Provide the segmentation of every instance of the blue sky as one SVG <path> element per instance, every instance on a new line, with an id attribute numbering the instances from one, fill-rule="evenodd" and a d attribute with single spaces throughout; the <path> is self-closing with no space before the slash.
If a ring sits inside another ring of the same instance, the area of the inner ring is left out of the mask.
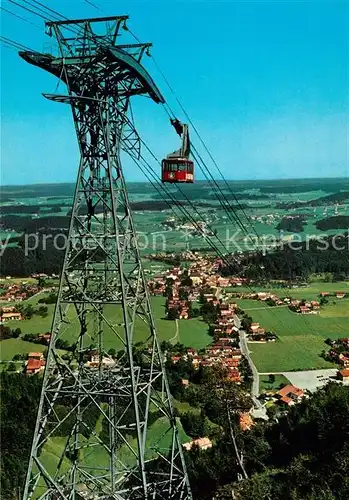
<path id="1" fill-rule="evenodd" d="M 348 176 L 348 120 L 349 58 L 348 49 L 349 1 L 280 1 L 153 0 L 93 0 L 108 15 L 130 14 L 129 26 L 141 40 L 154 42 L 152 53 L 211 150 L 226 178 L 231 179 L 258 179 Z M 56 80 L 39 69 L 26 64 L 15 53 L 1 45 L 2 167 L 1 184 L 19 184 L 74 181 L 78 163 L 77 145 L 69 107 L 45 100 L 40 93 L 56 91 Z M 133 103 L 136 124 L 143 138 L 160 158 L 177 148 L 178 139 L 170 125 L 163 108 L 147 99 L 136 97 Z M 35 49 L 47 51 L 52 41 L 42 30 L 24 23 L 2 11 L 2 35 Z M 101 14 L 83 0 L 46 0 L 46 4 L 70 18 L 94 16 Z M 151 59 L 145 58 L 145 64 L 180 120 L 185 118 Z M 42 26 L 44 21 L 4 0 L 2 6 Z M 125 161 L 125 175 L 130 180 L 145 180 L 137 166 Z M 200 150 L 198 141 L 193 135 L 193 141 Z M 61 84 L 57 93 L 65 92 Z"/>

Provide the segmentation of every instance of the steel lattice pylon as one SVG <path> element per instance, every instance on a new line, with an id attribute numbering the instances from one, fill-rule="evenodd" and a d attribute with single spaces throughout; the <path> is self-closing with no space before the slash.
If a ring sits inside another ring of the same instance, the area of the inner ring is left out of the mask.
<path id="1" fill-rule="evenodd" d="M 120 160 L 120 150 L 125 150 L 135 157 L 139 153 L 140 141 L 127 115 L 130 96 L 144 93 L 157 102 L 165 102 L 140 61 L 149 44 L 116 45 L 120 28 L 125 27 L 126 16 L 46 23 L 59 45 L 59 56 L 29 52 L 19 53 L 25 60 L 54 74 L 67 85 L 68 95 L 45 95 L 49 99 L 71 105 L 81 156 L 77 179 L 68 240 L 53 323 L 36 426 L 23 498 L 68 499 L 192 499 L 162 357 L 157 338 Z M 74 337 L 73 351 L 62 355 L 58 340 Z M 155 422 L 163 431 L 155 438 L 147 434 L 148 426 Z M 121 351 L 116 361 L 105 353 L 111 346 Z M 143 339 L 146 328 L 148 339 L 140 345 L 136 342 Z M 103 34 L 96 34 L 96 26 L 105 30 Z M 58 457 L 52 464 L 52 454 Z"/>

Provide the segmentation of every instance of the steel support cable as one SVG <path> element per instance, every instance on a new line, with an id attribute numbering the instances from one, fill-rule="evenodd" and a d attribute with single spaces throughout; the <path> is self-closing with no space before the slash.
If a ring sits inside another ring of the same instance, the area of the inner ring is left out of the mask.
<path id="1" fill-rule="evenodd" d="M 230 193 L 232 194 L 237 203 L 248 222 L 249 222 L 249 219 L 243 208 L 240 204 L 235 194 L 231 189 L 225 178 L 223 176 L 219 168 L 211 154 L 204 143 L 199 133 L 182 105 L 179 100 L 176 96 L 174 91 L 161 69 L 152 56 L 154 62 L 163 78 L 166 83 L 175 97 L 184 113 L 188 119 L 189 122 L 195 131 L 201 142 L 204 146 L 209 155 L 216 166 L 220 174 L 228 188 Z M 171 112 L 173 117 L 176 116 L 168 105 L 166 109 L 164 105 L 164 107 L 168 115 L 171 117 Z M 127 29 L 137 42 L 141 43 L 139 39 L 128 27 Z M 252 224 L 250 224 L 253 231 L 257 238 L 257 243 L 260 238 L 256 230 Z M 154 154 L 150 150 L 150 152 L 155 160 L 160 163 Z M 210 174 L 213 181 L 217 185 L 216 181 L 213 179 L 212 174 Z M 224 197 L 229 207 L 229 203 L 225 196 Z M 249 285 L 250 291 L 255 292 Z M 223 194 L 219 186 L 217 186 L 220 192 Z M 184 194 L 182 190 L 179 187 L 179 191 Z M 253 239 L 250 237 L 252 243 L 254 243 Z M 241 221 L 240 220 L 240 224 L 244 227 Z M 230 267 L 229 261 L 227 266 Z M 143 143 L 146 147 L 148 146 L 144 143 Z M 199 155 L 202 161 L 203 161 L 200 155 Z M 194 148 L 196 152 L 198 151 Z M 206 166 L 207 170 L 209 168 Z M 237 216 L 238 220 L 240 218 Z M 184 195 L 187 199 L 186 195 Z M 168 108 L 170 111 L 169 113 Z M 258 253 L 258 247 L 257 250 Z"/>
<path id="2" fill-rule="evenodd" d="M 40 14 L 29 9 L 23 6 L 22 6 L 15 1 L 13 0 L 9 0 L 14 4 L 19 6 L 37 15 L 42 18 L 47 19 L 41 14 Z M 63 16 L 56 11 L 53 10 L 41 3 L 35 0 L 33 0 L 33 2 L 44 7 L 46 9 L 64 18 L 64 16 Z M 21 0 L 25 3 L 29 5 L 34 8 L 38 9 L 45 14 L 46 14 L 44 10 L 40 7 L 36 7 L 31 3 L 26 0 Z M 241 222 L 237 215 L 236 218 L 235 222 L 237 222 L 242 230 L 244 230 L 244 227 Z M 231 219 L 229 212 L 226 209 L 222 203 L 221 203 L 223 208 L 225 209 L 230 219 Z M 171 116 L 167 108 L 165 108 L 167 113 Z M 78 34 L 79 33 L 74 30 L 74 33 Z M 213 179 L 212 174 L 211 177 Z M 218 197 L 217 195 L 217 199 L 219 199 Z"/>
<path id="3" fill-rule="evenodd" d="M 33 4 L 34 3 L 37 4 L 42 7 L 48 11 L 49 11 L 57 16 L 61 17 L 64 20 L 69 20 L 68 18 L 61 14 L 57 11 L 36 0 L 31 0 Z M 27 1 L 26 3 L 28 3 Z"/>
<path id="4" fill-rule="evenodd" d="M 45 17 L 40 13 L 30 9 L 20 4 L 14 0 L 8 0 L 12 3 L 34 14 L 46 20 L 46 17 Z M 44 7 L 46 9 L 65 19 L 67 19 L 59 13 L 55 11 L 35 0 L 33 0 L 33 2 Z M 45 11 L 36 7 L 32 4 L 26 0 L 22 0 L 26 3 L 32 7 L 37 9 L 42 12 L 45 13 Z M 182 191 L 182 194 L 187 200 L 197 213 L 199 213 L 197 211 L 185 194 Z M 172 203 L 176 203 L 176 201 L 171 194 Z M 220 241 L 221 245 L 224 247 L 224 243 Z M 166 193 L 169 197 L 169 193 L 165 190 Z M 196 224 L 196 220 L 192 219 L 195 224 Z M 23 48 L 28 49 L 27 47 L 23 46 Z M 190 215 L 188 211 L 186 215 Z M 77 30 L 76 34 L 80 33 Z M 199 216 L 201 216 L 200 213 Z M 150 152 L 149 148 L 148 149 Z"/>
<path id="5" fill-rule="evenodd" d="M 3 36 L 0 36 L 0 39 L 2 42 L 12 46 L 18 50 L 27 50 L 32 51 L 32 49 L 20 43 Z"/>
<path id="6" fill-rule="evenodd" d="M 16 42 L 11 40 L 4 37 L 0 37 L 0 40 L 4 43 L 17 50 L 28 50 L 34 52 L 36 51 Z M 228 268 L 231 268 L 231 263 L 212 241 L 211 238 L 206 237 L 206 240 L 221 258 L 223 262 L 225 262 Z M 39 13 L 27 8 L 24 6 L 13 0 L 8 0 L 13 4 L 18 6 L 25 10 L 34 14 L 46 21 L 46 17 L 45 17 Z M 49 11 L 57 15 L 66 20 L 68 20 L 68 18 L 39 2 L 35 0 L 33 2 L 42 6 Z M 180 209 L 183 214 L 188 216 L 193 222 L 195 226 L 196 222 L 191 216 L 189 212 L 185 208 L 183 211 L 183 206 L 177 205 Z M 169 117 L 175 117 L 174 113 L 167 104 L 164 108 Z M 170 88 L 174 95 L 175 95 L 173 90 L 169 83 L 154 59 L 153 57 L 154 62 L 157 66 L 159 71 L 162 75 L 167 84 Z M 180 105 L 188 119 L 189 123 L 190 123 L 202 142 L 203 142 L 196 129 L 182 106 Z M 71 28 L 65 28 L 78 36 L 84 33 L 80 30 L 74 30 Z M 165 190 L 165 192 L 170 198 L 173 203 L 176 204 L 176 201 L 171 194 Z M 188 200 L 191 206 L 193 206 L 191 202 L 183 192 L 181 189 L 179 189 L 184 197 Z M 134 36 L 132 32 L 125 26 L 126 30 L 130 31 L 130 33 Z M 248 285 L 248 288 L 253 292 L 255 291 Z M 28 4 L 32 6 L 30 7 L 36 8 L 35 6 L 26 2 Z M 168 203 L 168 204 L 173 211 L 173 206 Z M 159 162 L 157 158 L 152 154 L 158 163 Z M 221 242 L 223 249 L 225 245 Z M 226 180 L 223 178 L 225 183 L 227 184 Z M 40 8 L 41 12 L 44 11 Z M 231 194 L 235 197 L 234 193 Z M 197 211 L 194 206 L 194 210 Z M 155 178 L 157 179 L 156 173 Z M 25 22 L 30 22 L 26 20 Z M 207 149 L 205 145 L 203 146 Z M 228 186 L 230 191 L 230 187 Z"/>
<path id="7" fill-rule="evenodd" d="M 97 10 L 101 12 L 103 12 L 103 8 L 102 10 L 98 5 L 94 4 L 91 0 L 84 0 L 85 2 L 86 3 L 90 5 Z"/>
<path id="8" fill-rule="evenodd" d="M 147 166 L 148 171 L 150 171 L 152 176 L 160 186 L 170 200 L 177 206 L 184 216 L 191 221 L 198 231 L 202 233 L 202 231 L 195 220 L 187 209 L 176 200 L 173 196 L 159 181 L 156 173 L 149 163 L 142 157 L 141 157 L 143 161 Z M 206 236 L 204 237 L 211 247 L 221 258 L 225 262 L 227 266 L 231 267 L 231 262 L 228 261 L 226 257 L 213 241 L 211 237 Z M 191 201 L 187 198 L 185 194 L 182 192 L 183 195 L 187 200 L 189 204 L 200 217 L 201 215 L 193 205 Z M 215 236 L 222 246 L 222 248 L 225 248 L 224 244 L 216 234 Z M 234 262 L 239 265 L 238 261 Z M 209 228 L 213 233 L 212 228 Z"/>
<path id="9" fill-rule="evenodd" d="M 225 196 L 221 197 L 216 191 L 214 187 L 212 187 L 212 182 L 217 188 L 217 184 L 216 182 L 210 173 L 207 167 L 203 162 L 202 158 L 197 151 L 195 147 L 193 148 L 195 152 L 194 154 L 192 151 L 192 155 L 196 163 L 205 177 L 212 189 L 215 195 L 221 206 L 227 215 L 231 222 L 236 223 L 245 234 L 247 236 L 251 239 L 252 243 L 254 243 L 247 229 L 239 217 L 232 208 Z M 201 160 L 201 164 L 198 158 L 198 156 Z M 211 180 L 208 178 L 211 177 Z"/>
<path id="10" fill-rule="evenodd" d="M 0 8 L 5 12 L 13 16 L 14 17 L 18 18 L 18 19 L 38 28 L 39 28 L 41 31 L 42 27 L 19 15 L 1 6 Z"/>
<path id="11" fill-rule="evenodd" d="M 141 155 L 141 159 L 145 164 L 144 168 L 148 171 L 153 178 L 157 184 L 160 184 L 160 186 L 165 193 L 168 198 L 177 206 L 184 216 L 189 219 L 195 226 L 196 222 L 188 211 L 183 205 L 179 205 L 178 202 L 166 188 L 159 181 L 156 173 L 149 163 Z M 205 237 L 210 246 L 226 265 L 230 269 L 232 264 L 217 246 L 211 238 Z M 139 161 L 134 156 L 130 155 L 136 164 L 144 174 L 148 180 L 150 180 L 148 176 L 144 171 Z M 274 312 L 271 309 L 273 308 L 266 306 L 262 307 L 262 308 L 269 311 L 271 315 L 275 316 Z M 175 215 L 177 215 L 172 206 L 168 201 L 168 199 L 164 199 Z M 247 283 L 247 287 L 252 293 L 256 293 L 251 286 Z M 234 259 L 235 261 L 234 263 L 239 266 L 239 262 Z M 154 154 L 152 152 L 152 156 L 156 158 Z M 193 209 L 198 213 L 194 206 Z M 223 247 L 224 249 L 224 245 L 221 241 Z M 151 152 L 150 148 L 147 149 Z M 190 201 L 188 202 L 192 205 Z"/>
<path id="12" fill-rule="evenodd" d="M 69 20 L 65 16 L 41 3 L 36 0 L 31 0 L 36 4 L 41 6 L 48 11 L 49 11 L 62 18 L 62 19 Z M 17 2 L 13 0 L 8 0 L 12 3 L 46 20 L 46 17 L 37 12 L 31 10 L 21 5 Z M 174 91 L 157 63 L 156 64 L 159 71 L 163 77 L 169 87 L 171 91 L 175 95 Z M 173 112 L 169 106 L 164 106 L 164 108 L 169 117 L 173 117 L 175 116 Z M 126 25 L 123 27 L 140 43 L 140 41 Z M 67 28 L 76 35 L 83 34 L 83 33 L 80 29 L 74 30 L 70 28 Z M 193 207 L 191 202 L 181 189 L 179 190 L 182 194 Z M 38 9 L 38 8 L 31 3 L 26 0 L 22 0 L 26 3 L 32 7 Z M 153 155 L 158 163 L 160 161 Z M 26 48 L 28 47 L 23 46 L 24 49 L 33 50 Z M 46 12 L 42 9 L 40 9 L 41 12 Z M 198 135 L 198 133 L 194 126 L 193 127 Z M 221 241 L 221 243 L 224 248 L 224 245 Z M 174 198 L 172 197 L 173 201 L 175 202 Z M 92 36 L 88 38 L 93 38 Z M 188 116 L 186 112 L 186 116 Z"/>
<path id="13" fill-rule="evenodd" d="M 239 226 L 245 233 L 249 237 L 256 250 L 259 254 L 258 243 L 260 241 L 260 237 L 254 226 L 250 221 L 248 216 L 234 193 L 227 182 L 214 159 L 209 151 L 195 126 L 179 100 L 176 96 L 174 91 L 158 64 L 156 63 L 155 59 L 151 56 L 158 70 L 162 76 L 168 86 L 175 97 L 182 110 L 199 138 L 200 142 L 204 145 L 205 149 L 214 163 L 218 170 L 221 176 L 229 191 L 233 196 L 233 197 L 248 223 L 251 228 L 257 239 L 257 247 L 252 237 L 245 227 L 239 216 L 232 210 L 233 214 L 239 221 Z M 213 177 L 209 169 L 200 155 L 194 146 L 193 148 L 201 160 L 208 174 L 227 204 L 228 208 L 232 209 L 229 202 L 214 178 Z M 136 40 L 139 40 L 133 33 L 129 30 Z M 174 117 L 175 115 L 168 105 L 167 106 L 171 112 Z M 227 214 L 230 211 L 225 210 Z M 217 199 L 220 198 L 216 195 Z M 206 174 L 205 176 L 208 181 Z M 168 113 L 167 108 L 166 111 Z M 194 156 L 192 152 L 193 158 Z M 198 163 L 197 158 L 196 161 Z"/>
<path id="14" fill-rule="evenodd" d="M 161 75 L 183 112 L 187 118 L 189 123 L 192 127 L 209 156 L 213 162 L 226 186 L 227 186 L 228 190 L 232 195 L 242 211 L 242 212 L 249 223 L 249 219 L 243 208 L 240 204 L 235 194 L 231 189 L 227 181 L 224 177 L 219 167 L 195 126 L 181 102 L 177 97 L 175 92 L 173 88 L 163 72 L 160 67 L 155 58 L 150 54 L 149 54 L 153 61 L 157 69 Z M 166 104 L 167 108 L 165 108 L 167 113 L 172 114 L 172 118 L 176 116 L 170 106 Z M 137 42 L 141 43 L 139 38 L 128 28 L 126 28 L 135 39 Z M 258 238 L 259 238 L 258 234 L 252 224 L 251 226 L 252 228 Z"/>
<path id="15" fill-rule="evenodd" d="M 154 57 L 149 54 L 162 77 L 172 93 L 183 112 L 187 118 L 190 124 L 216 167 L 218 171 L 225 183 L 229 191 L 233 196 L 244 216 L 246 220 L 252 229 L 257 238 L 257 245 L 260 238 L 255 228 L 251 223 L 246 213 L 224 177 L 216 162 L 207 147 L 197 129 L 190 118 L 184 107 L 180 101 L 177 97 L 175 92 L 173 88 L 158 64 Z M 176 117 L 170 106 L 166 104 L 165 110 L 171 119 L 171 113 L 173 117 Z M 139 43 L 141 43 L 140 39 L 126 26 L 125 29 L 130 32 L 134 39 Z M 225 199 L 229 207 L 229 203 L 222 191 L 217 184 L 215 180 L 214 182 Z M 236 218 L 240 220 L 241 219 L 235 214 Z M 251 241 L 254 244 L 252 237 L 250 236 Z M 211 178 L 213 179 L 212 175 L 208 169 L 209 174 L 211 174 Z M 240 221 L 241 225 L 244 226 Z M 257 250 L 258 252 L 258 245 Z"/>
<path id="16" fill-rule="evenodd" d="M 196 128 L 193 124 L 188 115 L 181 104 L 178 98 L 177 98 L 173 89 L 159 66 L 153 57 L 153 60 L 163 78 L 178 102 L 181 108 L 201 141 L 203 142 Z M 46 17 L 39 13 L 44 12 L 42 8 L 37 12 L 26 7 L 20 4 L 14 0 L 9 0 L 9 2 L 14 4 L 21 8 L 38 16 L 46 21 Z M 43 7 L 48 11 L 53 13 L 61 18 L 65 20 L 70 20 L 58 12 L 37 1 L 38 0 L 32 0 L 34 3 Z M 33 50 L 21 44 L 17 44 L 17 42 L 14 42 L 13 46 L 21 50 L 25 49 L 31 51 Z M 167 104 L 164 108 L 169 117 L 175 117 L 174 113 Z M 80 29 L 74 30 L 70 28 L 66 28 L 68 29 L 76 35 L 83 34 L 83 33 Z M 140 43 L 140 41 L 126 25 L 123 27 Z M 197 211 L 190 201 L 180 188 L 179 190 L 181 193 L 188 201 L 193 208 L 197 213 Z M 206 237 L 209 243 L 215 249 L 222 255 L 218 248 L 213 245 L 210 241 L 210 239 Z M 35 9 L 39 9 L 38 8 L 26 0 L 22 0 Z M 166 194 L 172 199 L 172 202 L 176 204 L 176 200 L 165 190 Z M 225 263 L 230 267 L 230 263 L 223 255 Z M 158 163 L 160 161 L 152 154 Z M 220 241 L 220 242 L 224 249 L 224 244 Z M 186 211 L 190 218 L 192 216 Z M 193 219 L 194 223 L 197 222 Z M 147 148 L 150 153 L 151 151 Z M 93 38 L 92 36 L 88 38 Z M 203 146 L 207 149 L 205 145 Z M 225 183 L 227 181 L 224 179 Z M 183 208 L 181 205 L 181 209 Z"/>
<path id="17" fill-rule="evenodd" d="M 153 56 L 149 55 L 151 56 L 159 72 L 172 93 L 175 97 L 180 106 L 187 118 L 190 124 L 196 133 L 200 140 L 204 145 L 205 149 L 207 149 L 197 130 L 184 108 L 181 104 L 179 100 L 176 96 L 174 90 L 159 66 Z M 220 193 L 223 196 L 229 207 L 229 203 L 221 189 L 217 183 L 214 179 L 207 166 L 201 156 L 198 152 L 194 146 L 194 149 L 200 158 L 211 178 L 213 182 L 214 182 Z M 233 195 L 235 200 L 242 211 L 248 223 L 250 223 L 247 214 L 245 213 L 236 196 L 231 190 L 230 187 L 220 171 L 219 172 L 220 174 L 232 195 Z M 166 112 L 170 118 L 176 117 L 173 111 L 167 103 L 164 103 L 163 106 Z M 128 28 L 127 29 L 130 33 L 136 40 L 136 41 L 140 42 L 139 38 Z M 235 213 L 235 216 L 240 220 L 239 224 L 242 229 L 243 224 L 239 218 Z M 251 226 L 255 232 L 252 224 Z M 256 234 L 258 238 L 260 237 Z M 248 234 L 248 231 L 245 232 Z"/>
<path id="18" fill-rule="evenodd" d="M 175 215 L 177 215 L 173 209 L 173 205 L 168 202 L 168 199 L 179 209 L 186 218 L 188 220 L 196 227 L 198 231 L 202 232 L 200 228 L 197 224 L 197 222 L 186 208 L 181 202 L 175 199 L 170 191 L 167 190 L 158 180 L 156 172 L 154 170 L 144 157 L 140 157 L 145 165 L 145 167 L 150 174 L 155 180 L 155 182 L 159 184 L 161 188 L 167 196 L 167 199 L 164 198 L 163 200 L 166 201 L 169 206 L 172 210 Z M 209 240 L 209 242 L 216 251 L 221 253 L 217 247 L 210 242 L 209 238 L 205 238 Z M 139 165 L 138 161 L 133 157 L 132 157 L 136 164 Z M 194 206 L 193 208 L 198 213 Z"/>
<path id="19" fill-rule="evenodd" d="M 40 13 L 33 10 L 23 5 L 22 5 L 14 0 L 7 0 L 11 3 L 18 6 L 19 7 L 39 17 L 40 17 L 46 21 L 47 19 L 46 17 L 40 14 Z M 25 2 L 27 3 L 32 6 L 29 2 Z M 26 0 L 22 0 L 24 1 Z"/>
<path id="20" fill-rule="evenodd" d="M 177 188 L 180 193 L 197 214 L 202 218 L 202 214 L 200 214 L 193 204 L 193 203 L 184 192 L 178 184 Z M 151 155 L 156 162 L 161 166 L 161 162 L 160 161 L 148 146 L 142 139 L 140 139 L 142 144 L 144 145 L 147 150 Z M 225 248 L 228 253 L 228 250 L 225 245 L 217 235 L 216 236 L 223 248 Z M 214 232 L 211 227 L 209 227 L 209 231 Z M 162 187 L 163 185 L 164 184 L 160 183 Z M 176 198 L 171 197 L 174 199 Z"/>
<path id="21" fill-rule="evenodd" d="M 41 5 L 44 7 L 44 8 L 33 5 L 34 4 L 30 1 L 26 0 L 19 0 L 22 2 L 37 10 L 37 11 L 42 13 L 46 16 L 48 15 L 47 12 L 48 11 L 54 12 L 43 4 L 38 4 Z M 57 13 L 61 18 L 63 18 L 65 17 Z M 36 0 L 33 0 L 34 3 L 39 3 L 34 1 Z"/>
<path id="22" fill-rule="evenodd" d="M 199 132 L 181 102 L 176 95 L 176 93 L 161 69 L 155 58 L 150 54 L 154 64 L 164 80 L 187 119 L 189 123 L 195 132 L 204 148 L 212 161 L 225 184 L 228 190 L 233 197 L 237 204 L 240 205 L 239 201 L 235 194 L 230 187 L 222 172 L 210 151 L 206 145 Z M 246 213 L 244 211 L 242 206 L 241 209 L 247 221 L 249 222 L 249 219 Z M 257 237 L 259 237 L 253 225 L 251 225 Z M 171 111 L 174 117 L 175 116 L 172 110 Z M 135 35 L 129 30 L 134 37 Z M 137 41 L 139 39 L 136 37 Z"/>
<path id="23" fill-rule="evenodd" d="M 226 210 L 227 214 L 232 213 L 233 217 L 236 218 L 240 228 L 244 231 L 247 236 L 249 233 L 243 222 L 239 216 L 235 211 L 227 198 L 217 182 L 217 180 L 213 177 L 211 172 L 209 168 L 200 154 L 194 146 L 193 147 L 196 154 L 200 159 L 202 164 L 211 180 L 213 182 L 226 204 Z M 243 212 L 243 208 L 239 202 L 237 202 L 237 207 Z M 245 213 L 244 214 L 248 224 L 252 227 L 249 219 Z M 218 195 L 216 194 L 216 195 L 218 199 Z M 251 238 L 250 236 L 251 241 L 253 241 Z"/>
<path id="24" fill-rule="evenodd" d="M 45 23 L 50 15 L 50 14 L 45 12 L 44 10 L 34 5 L 28 1 L 26 0 L 21 0 L 24 2 L 29 5 L 36 10 L 33 10 L 26 6 L 21 4 L 14 0 L 8 0 L 9 2 L 14 4 L 23 9 L 45 20 Z M 52 19 L 55 21 L 65 20 L 69 20 L 69 19 L 55 11 L 34 0 L 32 0 L 41 5 L 42 5 L 48 10 L 55 13 L 61 17 L 63 19 Z M 79 36 L 80 32 L 76 30 L 71 27 L 67 27 L 65 28 L 74 34 L 74 35 Z"/>

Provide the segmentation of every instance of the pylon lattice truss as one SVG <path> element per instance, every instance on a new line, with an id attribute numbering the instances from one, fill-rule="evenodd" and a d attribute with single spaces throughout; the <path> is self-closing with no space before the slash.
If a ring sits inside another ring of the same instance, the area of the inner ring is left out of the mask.
<path id="1" fill-rule="evenodd" d="M 116 17 L 46 23 L 52 35 L 56 37 L 60 53 L 56 56 L 34 52 L 20 52 L 22 58 L 56 76 L 67 85 L 68 95 L 44 95 L 51 100 L 69 104 L 72 112 L 81 155 L 77 179 L 67 246 L 61 277 L 36 426 L 23 498 L 60 499 L 192 499 L 162 357 L 158 342 L 120 160 L 121 149 L 136 157 L 139 153 L 140 145 L 139 137 L 127 115 L 130 97 L 144 94 L 158 102 L 165 102 L 155 84 L 140 62 L 149 44 L 117 45 L 120 30 L 128 17 Z M 163 426 L 163 432 L 155 439 L 147 433 L 149 425 L 156 420 Z M 57 347 L 58 339 L 68 339 L 73 345 L 72 352 L 63 355 Z M 116 361 L 106 354 L 111 347 L 122 351 Z M 54 466 L 47 459 L 53 445 L 58 458 Z M 141 347 L 136 343 L 144 337 L 145 329 L 148 337 Z M 56 446 L 58 436 L 64 436 L 64 445 Z M 71 37 L 72 27 L 78 36 Z"/>

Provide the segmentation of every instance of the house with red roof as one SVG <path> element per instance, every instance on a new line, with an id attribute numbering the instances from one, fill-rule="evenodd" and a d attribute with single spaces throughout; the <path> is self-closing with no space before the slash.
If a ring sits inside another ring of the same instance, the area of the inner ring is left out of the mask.
<path id="1" fill-rule="evenodd" d="M 248 413 L 241 413 L 239 417 L 239 424 L 242 431 L 250 430 L 251 428 L 251 427 L 255 425 L 253 420 L 250 414 Z"/>
<path id="2" fill-rule="evenodd" d="M 349 382 L 349 368 L 346 368 L 337 372 L 337 378 L 342 381 L 345 382 Z"/>
<path id="3" fill-rule="evenodd" d="M 26 374 L 36 374 L 41 372 L 44 370 L 46 363 L 45 359 L 44 361 L 43 353 L 39 352 L 31 352 L 28 356 L 28 360 L 26 364 L 25 371 Z"/>
<path id="4" fill-rule="evenodd" d="M 282 388 L 278 393 L 279 398 L 280 402 L 289 406 L 293 405 L 301 401 L 305 394 L 303 390 L 294 386 L 289 384 Z"/>

